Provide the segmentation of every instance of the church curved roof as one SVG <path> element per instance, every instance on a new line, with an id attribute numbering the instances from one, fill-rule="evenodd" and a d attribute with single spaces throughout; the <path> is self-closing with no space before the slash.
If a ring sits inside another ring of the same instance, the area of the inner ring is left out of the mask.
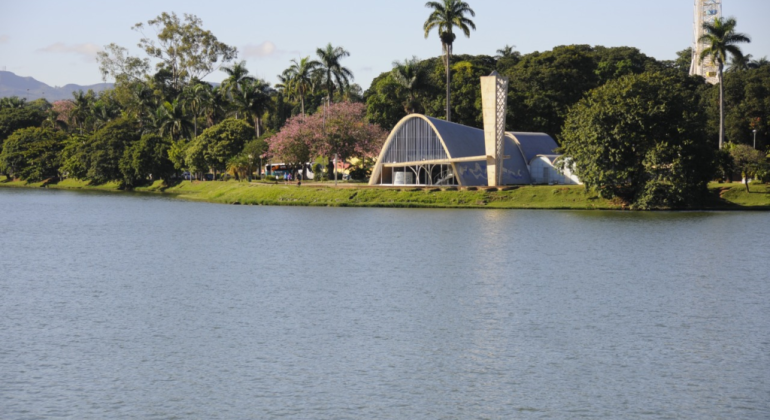
<path id="1" fill-rule="evenodd" d="M 445 147 L 452 158 L 457 158 L 475 156 L 482 156 L 486 154 L 485 150 L 484 135 L 483 130 L 427 116 L 424 116 L 435 128 L 438 134 L 444 142 Z"/>
<path id="2" fill-rule="evenodd" d="M 554 139 L 547 134 L 543 133 L 521 132 L 506 132 L 506 135 L 513 138 L 517 142 L 526 161 L 529 162 L 537 155 L 549 155 L 554 154 L 555 150 L 558 146 Z"/>

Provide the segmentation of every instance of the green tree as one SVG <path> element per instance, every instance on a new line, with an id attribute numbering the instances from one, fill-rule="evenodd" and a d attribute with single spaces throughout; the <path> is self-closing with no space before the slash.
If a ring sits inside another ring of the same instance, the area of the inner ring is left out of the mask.
<path id="1" fill-rule="evenodd" d="M 85 177 L 94 183 L 99 184 L 110 181 L 123 180 L 123 174 L 120 168 L 120 161 L 126 149 L 131 147 L 134 142 L 140 139 L 140 131 L 138 123 L 134 119 L 116 118 L 94 133 L 87 141 L 83 148 L 89 162 Z"/>
<path id="2" fill-rule="evenodd" d="M 693 51 L 692 47 L 689 47 L 676 53 L 677 57 L 675 60 L 666 61 L 663 63 L 665 67 L 671 68 L 680 72 L 684 74 L 689 74 L 690 69 L 693 59 Z"/>
<path id="3" fill-rule="evenodd" d="M 619 198 L 639 208 L 662 208 L 685 207 L 696 204 L 707 192 L 707 184 L 715 172 L 713 151 L 705 141 L 705 113 L 699 112 L 697 93 L 699 81 L 685 76 L 661 73 L 644 73 L 622 77 L 592 91 L 571 109 L 565 123 L 562 148 L 565 155 L 571 157 L 574 168 L 587 188 L 593 188 L 605 198 Z"/>
<path id="4" fill-rule="evenodd" d="M 408 114 L 422 111 L 423 107 L 419 99 L 419 95 L 427 82 L 425 73 L 422 66 L 420 66 L 420 61 L 417 57 L 413 57 L 402 62 L 394 61 L 391 73 L 392 80 L 397 84 L 405 94 L 400 96 L 404 97 L 403 102 L 404 111 Z"/>
<path id="5" fill-rule="evenodd" d="M 60 174 L 62 178 L 86 179 L 88 169 L 90 166 L 90 157 L 88 153 L 88 137 L 77 134 L 73 134 L 64 141 L 63 149 L 60 154 L 61 162 Z"/>
<path id="6" fill-rule="evenodd" d="M 172 103 L 167 101 L 157 108 L 153 124 L 156 131 L 161 137 L 169 137 L 174 141 L 189 135 L 190 131 L 193 127 L 193 123 L 187 114 L 183 105 L 178 100 L 174 99 Z"/>
<path id="7" fill-rule="evenodd" d="M 133 143 L 124 150 L 124 154 L 120 161 L 119 166 L 123 176 L 123 183 L 130 187 L 140 184 L 149 178 L 153 180 L 164 179 L 168 179 L 174 172 L 174 165 L 169 156 L 169 151 L 172 143 L 157 134 L 145 134 L 137 141 Z"/>
<path id="8" fill-rule="evenodd" d="M 367 109 L 366 114 L 368 120 L 383 127 L 394 127 L 397 122 L 404 117 L 407 113 L 404 106 L 403 101 L 396 100 L 399 96 L 401 92 L 401 87 L 393 79 L 390 72 L 382 74 L 374 79 L 369 89 L 365 92 L 364 97 Z"/>
<path id="9" fill-rule="evenodd" d="M 156 40 L 144 35 L 145 26 L 142 22 L 137 24 L 132 28 L 143 35 L 139 45 L 151 59 L 157 60 L 156 67 L 160 70 L 167 70 L 170 75 L 171 84 L 175 89 L 179 90 L 192 79 L 200 80 L 213 72 L 220 63 L 226 63 L 237 58 L 237 49 L 220 42 L 210 31 L 202 29 L 202 20 L 195 15 L 185 14 L 182 20 L 174 13 L 169 14 L 165 12 L 155 18 L 148 21 L 147 26 L 152 28 L 157 36 Z"/>
<path id="10" fill-rule="evenodd" d="M 585 93 L 599 85 L 599 77 L 596 72 L 597 64 L 593 49 L 586 45 L 572 45 L 568 46 L 559 46 L 550 51 L 533 53 L 523 56 L 519 63 L 503 75 L 509 77 L 508 112 L 507 122 L 509 129 L 514 128 L 518 131 L 528 131 L 549 133 L 559 140 L 562 126 L 569 108 L 580 100 Z"/>
<path id="11" fill-rule="evenodd" d="M 305 113 L 305 98 L 308 93 L 314 89 L 314 82 L 315 75 L 320 67 L 320 63 L 307 57 L 298 60 L 294 59 L 291 60 L 291 66 L 285 70 L 281 76 L 285 90 L 299 97 L 301 105 L 301 112 L 304 117 Z"/>
<path id="12" fill-rule="evenodd" d="M 254 138 L 253 128 L 244 121 L 230 118 L 224 121 L 203 131 L 196 141 L 205 145 L 205 157 L 207 164 L 217 172 L 222 172 L 226 170 L 227 162 L 234 156 L 243 150 L 245 143 Z"/>
<path id="13" fill-rule="evenodd" d="M 95 93 L 91 90 L 85 93 L 81 90 L 72 93 L 74 99 L 73 101 L 74 105 L 70 113 L 70 117 L 72 121 L 79 129 L 80 135 L 84 134 L 84 127 L 91 113 L 92 106 L 96 99 Z"/>
<path id="14" fill-rule="evenodd" d="M 202 174 L 209 170 L 209 164 L 207 160 L 207 145 L 205 140 L 199 137 L 187 144 L 184 150 L 184 161 L 186 166 L 192 175 L 195 174 L 194 178 L 199 179 L 203 179 Z"/>
<path id="15" fill-rule="evenodd" d="M 21 128 L 34 127 L 40 126 L 46 120 L 46 114 L 38 109 L 24 106 L 20 108 L 10 107 L 0 108 L 0 147 L 2 147 L 3 143 L 12 133 Z"/>
<path id="16" fill-rule="evenodd" d="M 724 79 L 724 105 L 725 111 L 724 124 L 725 136 L 730 139 L 730 143 L 753 145 L 754 135 L 752 131 L 756 129 L 757 148 L 762 149 L 768 145 L 767 140 L 770 136 L 770 128 L 768 124 L 770 117 L 770 66 L 757 68 L 733 73 Z M 709 113 L 709 133 L 715 136 L 718 132 L 719 96 L 718 88 L 708 89 L 705 105 Z"/>
<path id="17" fill-rule="evenodd" d="M 341 65 L 341 59 L 351 54 L 342 47 L 333 47 L 330 42 L 326 47 L 317 49 L 316 52 L 319 59 L 318 74 L 322 76 L 321 82 L 326 86 L 327 92 L 327 98 L 330 102 L 334 99 L 333 94 L 336 89 L 343 90 L 348 86 L 353 77 L 353 73 L 347 68 Z"/>
<path id="18" fill-rule="evenodd" d="M 744 34 L 735 32 L 735 28 L 737 24 L 736 20 L 732 18 L 725 19 L 721 18 L 717 18 L 711 23 L 704 23 L 703 27 L 705 34 L 697 41 L 705 43 L 709 46 L 702 50 L 699 59 L 702 62 L 708 58 L 717 65 L 717 74 L 720 92 L 720 118 L 719 141 L 719 148 L 723 148 L 724 134 L 724 94 L 723 73 L 725 64 L 728 60 L 728 54 L 735 59 L 743 56 L 741 49 L 736 44 L 750 42 L 749 37 Z"/>
<path id="19" fill-rule="evenodd" d="M 768 163 L 766 154 L 747 145 L 739 144 L 730 146 L 729 153 L 733 160 L 734 168 L 741 172 L 747 192 L 750 192 L 749 183 L 750 178 L 762 177 L 768 170 Z"/>
<path id="20" fill-rule="evenodd" d="M 515 50 L 516 46 L 514 45 L 506 45 L 502 48 L 496 51 L 497 55 L 494 57 L 497 61 L 496 66 L 497 71 L 502 74 L 510 68 L 516 65 L 521 59 L 522 55 L 519 51 Z"/>
<path id="21" fill-rule="evenodd" d="M 235 62 L 232 66 L 225 66 L 221 67 L 221 71 L 225 72 L 227 76 L 221 85 L 225 90 L 227 92 L 234 96 L 234 94 L 240 91 L 242 85 L 246 83 L 255 81 L 256 79 L 249 74 L 245 61 Z"/>
<path id="22" fill-rule="evenodd" d="M 193 138 L 197 137 L 198 133 L 198 121 L 212 101 L 212 87 L 206 83 L 196 83 L 191 85 L 186 86 L 183 91 L 182 100 L 183 106 L 192 114 L 193 130 Z"/>
<path id="23" fill-rule="evenodd" d="M 425 6 L 433 10 L 423 25 L 425 39 L 427 38 L 432 29 L 436 28 L 440 38 L 445 56 L 446 80 L 446 120 L 451 121 L 450 95 L 451 77 L 451 64 L 450 60 L 452 52 L 452 46 L 457 36 L 452 32 L 454 27 L 462 30 L 466 37 L 470 37 L 470 29 L 476 29 L 474 22 L 464 16 L 468 14 L 475 17 L 475 13 L 466 2 L 458 0 L 444 0 L 440 2 L 436 1 L 427 2 Z"/>
<path id="24" fill-rule="evenodd" d="M 0 156 L 0 165 L 12 178 L 16 177 L 31 182 L 36 182 L 48 178 L 57 177 L 61 163 L 59 152 L 63 149 L 64 141 L 67 137 L 63 132 L 47 128 L 30 127 L 17 130 L 5 141 Z"/>
<path id="25" fill-rule="evenodd" d="M 259 138 L 250 141 L 245 144 L 242 154 L 248 158 L 249 170 L 249 174 L 253 173 L 258 167 L 261 175 L 261 170 L 263 159 L 267 157 L 268 149 L 268 145 L 265 139 L 275 133 L 267 133 Z"/>
<path id="26" fill-rule="evenodd" d="M 249 74 L 245 61 L 241 61 L 229 66 L 224 66 L 220 69 L 227 74 L 226 79 L 222 82 L 221 86 L 224 93 L 227 94 L 231 102 L 237 102 L 239 96 L 244 85 L 255 81 L 256 79 Z M 238 118 L 239 107 L 237 105 L 233 107 L 235 110 L 235 117 Z"/>
<path id="27" fill-rule="evenodd" d="M 102 75 L 102 78 L 105 82 L 109 76 L 115 79 L 117 83 L 124 83 L 141 82 L 144 76 L 149 72 L 150 66 L 150 60 L 147 58 L 142 59 L 128 55 L 128 49 L 112 43 L 97 53 L 97 61 L 99 64 L 99 69 Z"/>
<path id="28" fill-rule="evenodd" d="M 255 79 L 251 82 L 244 83 L 241 90 L 238 95 L 234 98 L 236 107 L 244 116 L 252 119 L 256 137 L 260 137 L 261 133 L 260 128 L 261 119 L 272 103 L 270 96 L 271 89 L 268 83 L 259 79 Z"/>
<path id="29" fill-rule="evenodd" d="M 12 96 L 10 97 L 6 97 L 0 98 L 0 109 L 13 108 L 24 108 L 27 104 L 25 98 L 20 98 L 16 96 Z"/>

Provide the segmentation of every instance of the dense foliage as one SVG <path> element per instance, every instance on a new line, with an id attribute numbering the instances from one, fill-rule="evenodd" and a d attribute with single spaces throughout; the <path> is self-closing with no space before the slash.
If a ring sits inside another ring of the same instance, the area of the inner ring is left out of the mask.
<path id="1" fill-rule="evenodd" d="M 562 149 L 571 159 L 585 186 L 596 189 L 605 199 L 617 197 L 640 208 L 662 208 L 680 207 L 696 204 L 706 192 L 707 182 L 712 179 L 715 172 L 714 148 L 707 144 L 705 132 L 705 114 L 699 111 L 697 95 L 699 81 L 693 78 L 655 73 L 645 73 L 622 77 L 594 90 L 570 110 L 565 123 Z"/>
<path id="2" fill-rule="evenodd" d="M 50 177 L 57 177 L 60 164 L 60 153 L 63 147 L 66 137 L 64 133 L 46 128 L 31 127 L 19 129 L 7 138 L 0 154 L 0 167 L 12 177 L 17 177 L 33 181 L 38 181 Z"/>

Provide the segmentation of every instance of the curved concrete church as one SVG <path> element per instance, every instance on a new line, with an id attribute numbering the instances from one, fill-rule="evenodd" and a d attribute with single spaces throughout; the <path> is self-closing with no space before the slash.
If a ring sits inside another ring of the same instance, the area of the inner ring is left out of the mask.
<path id="1" fill-rule="evenodd" d="M 386 141 L 370 178 L 369 185 L 408 185 L 425 186 L 430 185 L 493 186 L 531 184 L 579 184 L 577 177 L 567 171 L 561 171 L 553 165 L 559 156 L 555 154 L 556 141 L 544 133 L 504 132 L 508 81 L 494 72 L 490 76 L 482 77 L 482 95 L 484 130 L 449 122 L 419 114 L 411 114 L 405 117 L 394 127 Z"/>

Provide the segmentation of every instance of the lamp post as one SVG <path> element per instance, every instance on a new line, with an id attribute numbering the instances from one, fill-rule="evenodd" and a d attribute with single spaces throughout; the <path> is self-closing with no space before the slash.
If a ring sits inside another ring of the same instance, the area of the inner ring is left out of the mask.
<path id="1" fill-rule="evenodd" d="M 756 135 L 757 131 L 755 128 L 753 131 L 754 138 L 754 142 L 753 143 L 754 149 L 756 149 Z"/>

